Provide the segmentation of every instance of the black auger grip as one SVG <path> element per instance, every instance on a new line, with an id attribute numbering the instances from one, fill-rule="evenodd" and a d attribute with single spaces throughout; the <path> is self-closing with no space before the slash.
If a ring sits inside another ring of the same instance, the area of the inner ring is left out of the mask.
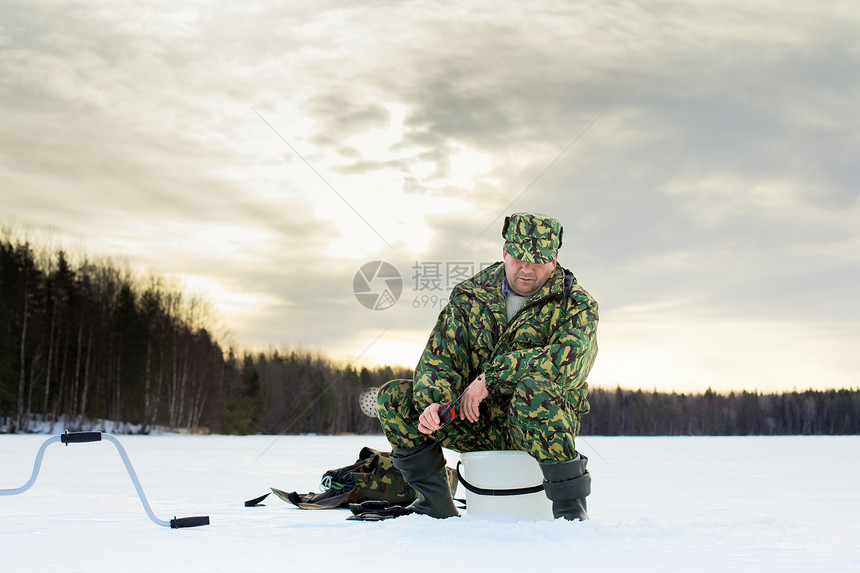
<path id="1" fill-rule="evenodd" d="M 67 446 L 71 443 L 80 443 L 100 441 L 102 440 L 102 433 L 98 431 L 82 432 L 69 432 L 67 429 L 61 436 L 61 442 Z"/>
<path id="2" fill-rule="evenodd" d="M 170 522 L 170 527 L 173 529 L 201 526 L 210 524 L 209 516 L 196 516 L 194 517 L 176 518 L 175 516 Z"/>

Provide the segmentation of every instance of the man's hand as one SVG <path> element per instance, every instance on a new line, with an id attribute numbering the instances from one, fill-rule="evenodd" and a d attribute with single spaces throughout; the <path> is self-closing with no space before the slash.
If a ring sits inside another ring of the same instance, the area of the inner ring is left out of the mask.
<path id="1" fill-rule="evenodd" d="M 480 404 L 488 395 L 486 384 L 485 374 L 481 373 L 467 388 L 464 392 L 460 400 L 460 419 L 467 419 L 471 422 L 476 422 L 479 418 L 479 408 Z"/>
<path id="2" fill-rule="evenodd" d="M 468 386 L 461 396 L 455 408 L 460 408 L 460 419 L 467 419 L 472 423 L 479 419 L 479 405 L 488 395 L 484 373 L 482 373 Z M 418 430 L 424 434 L 431 434 L 442 427 L 439 411 L 442 406 L 438 403 L 433 403 L 426 407 L 419 417 Z"/>
<path id="3" fill-rule="evenodd" d="M 438 413 L 440 406 L 438 403 L 433 403 L 426 407 L 423 412 L 419 416 L 419 422 L 418 429 L 421 433 L 429 435 L 440 428 L 440 419 Z"/>

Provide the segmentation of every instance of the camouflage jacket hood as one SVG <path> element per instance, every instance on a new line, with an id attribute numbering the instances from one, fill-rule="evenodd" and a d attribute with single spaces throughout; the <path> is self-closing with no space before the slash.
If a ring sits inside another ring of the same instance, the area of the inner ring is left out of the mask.
<path id="1" fill-rule="evenodd" d="M 579 285 L 571 272 L 558 265 L 545 284 L 508 323 L 506 311 L 506 303 L 501 286 L 505 276 L 504 263 L 496 263 L 453 289 L 448 305 L 442 310 L 416 368 L 414 387 L 416 403 L 420 410 L 434 402 L 449 402 L 455 399 L 478 374 L 486 372 L 487 385 L 493 399 L 503 399 L 511 394 L 518 381 L 528 376 L 540 376 L 555 382 L 568 390 L 568 399 L 577 414 L 588 412 L 586 378 L 593 364 L 597 351 L 596 331 L 598 320 L 598 307 L 594 299 Z"/>

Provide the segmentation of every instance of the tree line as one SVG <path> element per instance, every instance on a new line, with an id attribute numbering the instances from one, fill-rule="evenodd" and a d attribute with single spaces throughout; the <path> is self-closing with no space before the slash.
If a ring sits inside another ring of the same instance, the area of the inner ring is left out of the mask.
<path id="1" fill-rule="evenodd" d="M 110 261 L 71 260 L 66 251 L 39 249 L 6 233 L 0 235 L 0 429 L 19 432 L 34 431 L 40 422 L 65 421 L 73 431 L 81 420 L 107 419 L 134 425 L 142 433 L 157 427 L 230 434 L 281 433 L 379 433 L 379 422 L 360 413 L 358 397 L 363 390 L 396 378 L 410 378 L 413 371 L 400 367 L 359 368 L 338 364 L 310 351 L 241 352 L 220 342 L 217 317 L 210 304 L 161 276 L 141 277 Z M 756 392 L 685 394 L 593 388 L 588 396 L 593 410 L 583 418 L 582 433 L 592 435 L 683 435 L 860 434 L 860 390 L 837 390 L 760 394 Z"/>
<path id="2" fill-rule="evenodd" d="M 35 421 L 88 417 L 132 422 L 146 429 L 157 423 L 177 428 L 194 428 L 202 422 L 213 397 L 217 397 L 223 371 L 223 358 L 219 344 L 207 328 L 210 317 L 205 300 L 188 296 L 156 275 L 143 280 L 116 264 L 86 260 L 73 265 L 63 249 L 53 253 L 35 249 L 29 242 L 0 237 L 0 412 L 10 429 L 27 432 Z"/>
<path id="3" fill-rule="evenodd" d="M 218 319 L 208 302 L 183 291 L 183 287 L 155 274 L 143 278 L 108 260 L 72 262 L 65 250 L 43 250 L 5 231 L 0 234 L 0 428 L 20 432 L 32 431 L 44 422 L 64 421 L 73 426 L 83 420 L 107 419 L 136 426 L 141 433 L 156 428 L 224 433 L 314 433 L 375 432 L 379 424 L 359 411 L 358 398 L 363 389 L 410 372 L 386 367 L 372 369 L 337 366 L 323 357 L 303 351 L 251 353 L 223 347 L 217 336 Z"/>
<path id="4" fill-rule="evenodd" d="M 588 395 L 592 412 L 582 418 L 582 433 L 592 435 L 796 435 L 800 434 L 831 435 L 860 434 L 860 390 L 812 390 L 762 394 L 756 391 L 724 394 L 717 393 L 710 389 L 703 393 L 687 394 L 652 392 L 619 388 L 613 389 L 592 388 Z"/>

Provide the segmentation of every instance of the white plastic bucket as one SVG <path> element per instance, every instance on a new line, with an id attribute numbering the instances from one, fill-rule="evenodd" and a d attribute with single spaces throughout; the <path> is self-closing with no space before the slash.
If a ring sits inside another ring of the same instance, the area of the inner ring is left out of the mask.
<path id="1" fill-rule="evenodd" d="M 463 479 L 474 489 L 495 490 L 496 495 L 471 491 L 466 483 L 462 483 L 466 493 L 466 510 L 469 515 L 499 515 L 512 516 L 532 520 L 553 520 L 551 503 L 547 498 L 542 488 L 532 493 L 517 493 L 513 495 L 499 495 L 508 493 L 512 490 L 528 488 L 536 489 L 543 483 L 543 476 L 537 461 L 524 451 L 480 451 L 460 454 L 462 468 L 458 467 Z"/>

